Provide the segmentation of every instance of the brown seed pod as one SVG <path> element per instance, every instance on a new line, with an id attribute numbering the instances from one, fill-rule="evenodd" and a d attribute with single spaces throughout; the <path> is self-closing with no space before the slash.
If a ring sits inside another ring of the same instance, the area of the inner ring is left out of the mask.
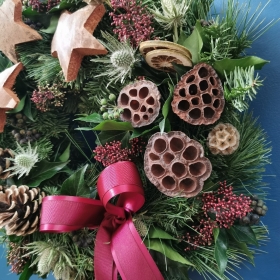
<path id="1" fill-rule="evenodd" d="M 173 131 L 168 133 L 156 133 L 150 138 L 146 148 L 144 159 L 144 166 L 145 172 L 150 181 L 162 192 L 167 196 L 191 197 L 196 196 L 202 189 L 205 181 L 210 175 L 212 170 L 212 166 L 209 160 L 204 155 L 204 151 L 202 145 L 196 141 L 189 138 L 183 133 L 179 131 Z"/>
<path id="2" fill-rule="evenodd" d="M 225 101 L 224 100 L 223 90 L 221 82 L 215 71 L 211 66 L 204 63 L 199 63 L 191 70 L 184 75 L 183 75 L 179 83 L 175 87 L 172 105 L 173 112 L 177 114 L 180 118 L 189 123 L 195 125 L 199 125 L 203 124 L 208 125 L 214 123 L 219 119 L 224 108 Z"/>
<path id="3" fill-rule="evenodd" d="M 120 117 L 124 121 L 130 121 L 133 127 L 139 127 L 147 125 L 151 123 L 155 120 L 159 113 L 160 107 L 160 101 L 161 96 L 156 85 L 150 81 L 142 80 L 143 81 L 138 81 L 123 88 L 118 98 L 118 107 L 123 109 L 123 112 Z"/>
<path id="4" fill-rule="evenodd" d="M 210 150 L 213 154 L 216 154 L 229 155 L 236 151 L 239 145 L 240 135 L 237 129 L 232 125 L 228 123 L 219 123 L 219 124 L 215 126 L 209 134 L 208 137 L 208 142 L 207 144 Z"/>

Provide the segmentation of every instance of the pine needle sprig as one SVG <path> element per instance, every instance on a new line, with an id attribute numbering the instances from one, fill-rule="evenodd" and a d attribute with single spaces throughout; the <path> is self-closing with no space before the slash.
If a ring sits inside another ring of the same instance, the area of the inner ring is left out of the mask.
<path id="1" fill-rule="evenodd" d="M 258 88 L 262 85 L 263 80 L 260 80 L 258 73 L 255 77 L 254 74 L 255 70 L 253 66 L 246 68 L 236 67 L 233 72 L 232 70 L 229 75 L 225 73 L 226 82 L 224 84 L 224 95 L 226 100 L 232 103 L 235 108 L 241 112 L 249 108 L 248 100 L 252 101 L 256 96 Z"/>

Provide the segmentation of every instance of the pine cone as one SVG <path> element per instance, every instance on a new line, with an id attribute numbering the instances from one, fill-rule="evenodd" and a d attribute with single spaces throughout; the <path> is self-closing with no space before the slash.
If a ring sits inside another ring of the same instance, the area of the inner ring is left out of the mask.
<path id="1" fill-rule="evenodd" d="M 0 148 L 0 179 L 6 179 L 10 175 L 10 171 L 6 171 L 12 164 L 12 162 L 7 158 L 14 158 L 14 154 L 13 154 L 12 150 L 8 149 L 4 149 Z"/>
<path id="2" fill-rule="evenodd" d="M 14 234 L 18 236 L 28 235 L 38 230 L 40 214 L 42 199 L 45 195 L 43 191 L 42 193 L 39 188 L 35 188 L 29 189 L 29 187 L 24 185 L 18 186 L 13 185 L 3 190 L 2 186 L 0 186 L 0 227 L 5 227 L 7 236 Z"/>

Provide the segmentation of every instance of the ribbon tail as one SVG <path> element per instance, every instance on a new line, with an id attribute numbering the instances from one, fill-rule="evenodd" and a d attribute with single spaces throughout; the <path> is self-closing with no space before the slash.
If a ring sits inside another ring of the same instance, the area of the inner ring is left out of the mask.
<path id="1" fill-rule="evenodd" d="M 102 221 L 100 228 L 98 230 L 96 237 L 94 253 L 94 266 L 95 280 L 117 280 L 117 270 L 112 256 L 111 249 L 111 235 L 106 227 L 106 221 Z"/>
<path id="2" fill-rule="evenodd" d="M 111 252 L 117 268 L 123 280 L 141 280 L 145 279 L 154 280 L 164 280 L 164 279 L 146 247 L 135 228 L 133 223 L 131 217 L 116 230 L 112 237 Z"/>

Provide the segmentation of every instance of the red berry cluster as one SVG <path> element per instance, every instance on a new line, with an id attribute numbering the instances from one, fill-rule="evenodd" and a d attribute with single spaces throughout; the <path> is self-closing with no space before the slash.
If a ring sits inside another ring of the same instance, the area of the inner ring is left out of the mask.
<path id="1" fill-rule="evenodd" d="M 109 13 L 113 20 L 112 25 L 115 25 L 114 33 L 118 35 L 120 41 L 129 40 L 132 46 L 137 47 L 140 43 L 140 42 L 148 40 L 150 36 L 154 29 L 151 26 L 151 15 L 148 14 L 145 8 L 140 5 L 137 5 L 136 0 L 126 1 L 128 0 L 111 0 L 111 4 L 114 12 Z M 118 13 L 121 11 L 120 15 Z"/>
<path id="2" fill-rule="evenodd" d="M 200 246 L 204 246 L 211 245 L 213 241 L 213 228 L 229 228 L 233 225 L 236 220 L 241 218 L 247 215 L 247 213 L 251 211 L 251 201 L 250 197 L 247 197 L 242 194 L 239 196 L 233 193 L 233 186 L 227 186 L 225 180 L 220 186 L 217 192 L 208 193 L 204 193 L 202 199 L 203 205 L 202 209 L 206 218 L 202 218 L 197 225 L 192 226 L 192 229 L 197 233 L 193 234 L 188 233 L 182 238 L 189 244 L 185 249 L 186 251 L 195 249 Z"/>
<path id="3" fill-rule="evenodd" d="M 37 10 L 39 12 L 49 11 L 52 8 L 56 6 L 60 3 L 61 0 L 46 0 L 48 1 L 32 0 L 26 1 L 22 0 L 23 4 L 23 5 L 28 4 L 26 5 L 27 7 L 31 6 L 33 10 Z"/>
<path id="4" fill-rule="evenodd" d="M 107 143 L 103 146 L 101 145 L 97 146 L 95 150 L 92 151 L 95 153 L 94 159 L 102 163 L 105 167 L 117 162 L 122 161 L 132 161 L 135 157 L 139 156 L 142 152 L 143 147 L 144 143 L 139 138 L 135 138 L 130 141 L 131 148 L 122 148 L 121 145 L 122 145 L 120 141 L 115 141 L 108 143 Z"/>
<path id="5" fill-rule="evenodd" d="M 212 193 L 207 193 L 203 194 L 202 200 L 204 205 L 202 209 L 203 209 L 205 216 L 210 216 L 208 215 L 215 214 L 215 219 L 219 227 L 230 228 L 234 223 L 236 219 L 244 217 L 247 213 L 251 211 L 251 199 L 242 194 L 238 196 L 233 193 L 233 186 L 226 186 L 226 181 L 222 182 L 224 183 L 220 183 L 220 186 L 216 194 Z"/>

